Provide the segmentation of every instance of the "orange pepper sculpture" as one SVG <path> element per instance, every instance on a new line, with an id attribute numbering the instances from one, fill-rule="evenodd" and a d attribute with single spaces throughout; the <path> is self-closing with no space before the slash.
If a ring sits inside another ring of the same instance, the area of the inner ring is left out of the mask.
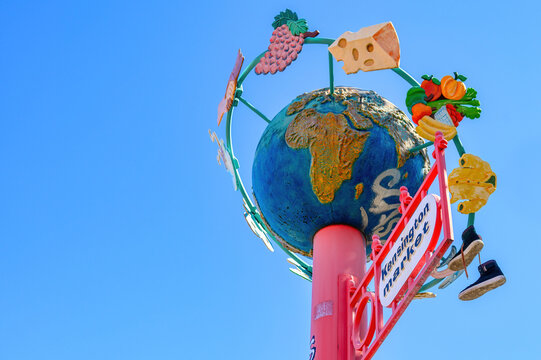
<path id="1" fill-rule="evenodd" d="M 412 106 L 412 121 L 416 124 L 418 124 L 419 120 L 420 119 L 425 116 L 431 116 L 432 114 L 432 108 L 422 103 L 418 103 Z"/>
<path id="2" fill-rule="evenodd" d="M 466 200 L 458 205 L 458 211 L 464 214 L 468 214 L 476 212 L 485 205 L 489 197 L 496 189 L 496 175 L 491 169 L 490 165 L 478 157 L 471 154 L 463 154 L 459 161 L 460 167 L 453 170 L 448 177 L 449 186 L 449 190 L 452 196 L 450 202 L 454 203 L 459 200 Z"/>

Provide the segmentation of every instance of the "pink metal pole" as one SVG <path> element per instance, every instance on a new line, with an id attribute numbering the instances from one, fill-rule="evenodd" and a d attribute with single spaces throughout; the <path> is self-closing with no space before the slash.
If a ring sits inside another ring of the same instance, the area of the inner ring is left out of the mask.
<path id="1" fill-rule="evenodd" d="M 353 289 L 364 276 L 366 263 L 366 242 L 360 231 L 350 226 L 344 225 L 330 225 L 317 232 L 313 241 L 312 309 L 311 320 L 311 358 L 317 360 L 351 360 L 355 358 L 350 331 L 352 319 L 348 318 L 349 298 L 348 289 Z"/>

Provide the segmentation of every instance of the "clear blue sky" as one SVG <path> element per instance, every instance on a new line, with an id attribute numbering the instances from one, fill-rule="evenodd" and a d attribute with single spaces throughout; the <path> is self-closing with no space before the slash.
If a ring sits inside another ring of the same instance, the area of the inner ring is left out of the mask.
<path id="1" fill-rule="evenodd" d="M 459 129 L 466 150 L 488 161 L 498 176 L 498 189 L 478 215 L 476 226 L 485 240 L 484 259 L 496 258 L 508 279 L 507 285 L 473 302 L 459 302 L 456 294 L 476 277 L 475 267 L 470 267 L 473 279 L 462 278 L 430 300 L 414 301 L 382 347 L 375 359 L 486 359 L 533 358 L 541 352 L 539 337 L 539 234 L 539 157 L 538 60 L 541 56 L 538 17 L 541 9 L 537 2 L 437 1 L 432 2 L 374 1 L 246 2 L 126 1 L 50 2 L 4 1 L 0 3 L 0 203 L 0 360 L 55 359 L 307 359 L 308 353 L 311 284 L 289 273 L 284 253 L 269 253 L 244 223 L 240 194 L 233 191 L 229 175 L 215 163 L 216 147 L 208 138 L 209 127 L 224 138 L 224 128 L 216 128 L 216 107 L 223 95 L 238 47 L 249 61 L 267 47 L 274 15 L 289 6 L 325 37 L 337 38 L 342 32 L 390 20 L 394 23 L 401 41 L 402 67 L 417 78 L 426 73 L 442 76 L 457 70 L 469 77 L 468 84 L 478 90 L 484 111 L 480 120 L 464 120 Z M 249 76 L 244 84 L 245 97 L 271 118 L 297 94 L 327 86 L 327 56 L 322 45 L 310 45 L 284 73 L 271 76 Z M 240 105 L 234 121 L 234 143 L 244 180 L 250 188 L 252 155 L 266 123 Z M 374 90 L 403 108 L 408 85 L 390 71 L 345 75 L 336 63 L 336 83 Z M 455 212 L 455 231 L 461 232 L 467 219 Z M 456 151 L 449 149 L 450 169 L 457 163 Z"/>

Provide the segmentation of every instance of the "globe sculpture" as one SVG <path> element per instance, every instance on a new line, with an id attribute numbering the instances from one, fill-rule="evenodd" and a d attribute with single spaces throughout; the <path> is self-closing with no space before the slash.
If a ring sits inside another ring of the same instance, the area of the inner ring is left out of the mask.
<path id="1" fill-rule="evenodd" d="M 394 105 L 374 92 L 347 87 L 336 87 L 332 96 L 329 88 L 313 91 L 299 96 L 278 113 L 265 130 L 257 147 L 252 174 L 253 191 L 264 221 L 282 244 L 290 250 L 312 257 L 312 239 L 318 230 L 333 224 L 345 224 L 360 230 L 369 241 L 374 234 L 385 240 L 400 217 L 399 208 L 400 187 L 405 186 L 413 192 L 417 191 L 429 169 L 429 162 L 425 149 L 411 154 L 408 150 L 424 143 L 405 114 Z"/>
<path id="2" fill-rule="evenodd" d="M 287 8 L 274 18 L 269 47 L 243 68 L 244 56 L 239 51 L 217 114 L 218 127 L 225 118 L 225 141 L 209 130 L 212 141 L 218 143 L 218 162 L 224 164 L 243 200 L 245 219 L 252 230 L 272 252 L 277 245 L 287 254 L 292 272 L 312 283 L 310 360 L 371 359 L 412 300 L 436 297 L 434 293 L 426 291 L 439 284 L 438 289 L 446 288 L 464 273 L 468 276 L 467 268 L 485 246 L 474 226 L 476 212 L 483 207 L 496 188 L 496 175 L 486 161 L 465 151 L 457 130 L 464 118 L 477 119 L 482 115 L 476 89 L 465 86 L 466 77 L 457 73 L 440 77 L 424 74 L 420 83 L 400 67 L 400 49 L 397 34 L 391 22 L 368 26 L 354 32 L 346 31 L 336 39 L 320 38 L 318 31 L 308 31 L 307 21 Z M 252 71 L 258 75 L 278 74 L 293 64 L 306 44 L 326 45 L 329 64 L 329 87 L 298 95 L 271 120 L 244 98 L 243 82 Z M 412 120 L 394 105 L 373 91 L 334 86 L 334 61 L 343 61 L 345 74 L 354 74 L 360 71 L 391 70 L 410 85 L 404 101 Z M 239 172 L 239 163 L 234 153 L 231 129 L 234 109 L 241 102 L 268 124 L 257 146 L 252 171 L 252 193 L 245 187 Z M 494 259 L 478 266 L 480 278 L 459 293 L 459 298 L 468 302 L 504 284 L 506 279 Z M 458 202 L 457 211 L 468 216 L 468 226 L 462 233 L 462 245 L 450 245 L 461 237 L 454 235 L 450 204 Z M 445 150 L 451 140 L 460 155 L 458 167 L 447 174 Z M 435 159 L 431 166 L 427 148 Z M 436 187 L 438 194 L 429 193 Z"/>

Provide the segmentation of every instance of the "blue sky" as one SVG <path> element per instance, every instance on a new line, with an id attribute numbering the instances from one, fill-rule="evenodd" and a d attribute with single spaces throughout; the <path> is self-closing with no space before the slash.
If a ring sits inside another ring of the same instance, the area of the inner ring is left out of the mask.
<path id="1" fill-rule="evenodd" d="M 47 2 L 3 1 L 0 5 L 0 140 L 0 202 L 0 360 L 40 359 L 302 359 L 308 356 L 311 284 L 290 273 L 283 253 L 269 253 L 244 223 L 241 196 L 233 190 L 229 175 L 215 163 L 216 145 L 209 141 L 208 128 L 224 137 L 224 128 L 216 127 L 216 107 L 222 96 L 239 47 L 249 61 L 267 48 L 274 16 L 289 6 L 325 37 L 335 38 L 345 31 L 392 20 L 401 40 L 401 66 L 418 79 L 425 73 L 441 76 L 457 71 L 468 76 L 468 85 L 477 88 L 484 112 L 479 120 L 464 120 L 459 129 L 466 150 L 488 161 L 498 176 L 498 189 L 478 215 L 476 225 L 485 242 L 482 259 L 497 259 L 508 280 L 506 285 L 473 302 L 459 302 L 456 294 L 477 276 L 473 265 L 470 279 L 461 278 L 432 300 L 414 301 L 374 358 L 400 358 L 479 359 L 530 358 L 541 352 L 538 336 L 539 266 L 538 206 L 536 200 L 540 182 L 537 94 L 540 79 L 537 62 L 541 54 L 537 16 L 541 9 L 537 2 L 515 1 L 500 5 L 488 1 L 418 2 L 245 2 L 101 1 L 85 2 Z M 327 56 L 323 45 L 309 45 L 285 72 L 270 76 L 249 75 L 244 84 L 244 97 L 271 118 L 297 94 L 327 86 Z M 235 150 L 245 184 L 250 188 L 252 155 L 266 123 L 239 105 L 233 128 Z M 344 75 L 340 64 L 335 64 L 336 84 L 375 90 L 402 108 L 408 85 L 390 71 Z M 455 231 L 461 234 L 466 218 L 455 212 Z M 453 147 L 447 153 L 450 170 L 458 160 Z"/>

